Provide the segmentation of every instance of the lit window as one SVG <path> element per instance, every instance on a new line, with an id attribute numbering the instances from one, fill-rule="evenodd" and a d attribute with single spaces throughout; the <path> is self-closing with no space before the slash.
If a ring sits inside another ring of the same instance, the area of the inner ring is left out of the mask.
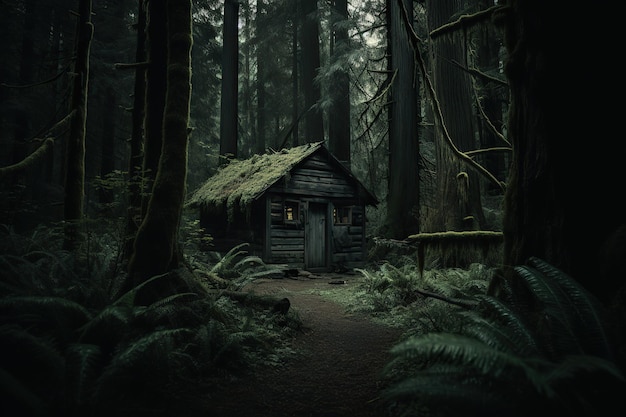
<path id="1" fill-rule="evenodd" d="M 352 206 L 338 206 L 333 208 L 333 216 L 334 224 L 348 224 L 348 225 L 352 223 Z"/>
<path id="2" fill-rule="evenodd" d="M 299 203 L 295 201 L 284 201 L 284 218 L 285 222 L 294 222 L 299 220 Z"/>

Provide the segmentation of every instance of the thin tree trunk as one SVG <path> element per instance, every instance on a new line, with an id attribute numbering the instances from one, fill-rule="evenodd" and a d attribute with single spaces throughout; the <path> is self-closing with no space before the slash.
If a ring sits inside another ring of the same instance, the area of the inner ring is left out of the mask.
<path id="1" fill-rule="evenodd" d="M 299 132 L 299 125 L 298 121 L 299 117 L 299 79 L 298 64 L 299 60 L 298 43 L 298 26 L 299 28 L 298 19 L 299 13 L 298 9 L 299 1 L 295 0 L 293 3 L 293 14 L 292 23 L 293 27 L 292 40 L 292 125 L 294 126 L 292 134 L 292 145 L 296 146 L 300 145 Z"/>
<path id="2" fill-rule="evenodd" d="M 75 113 L 71 121 L 67 150 L 67 164 L 65 182 L 64 217 L 66 223 L 63 248 L 67 250 L 72 250 L 76 248 L 79 242 L 79 224 L 82 219 L 83 213 L 85 173 L 85 143 L 89 70 L 90 47 L 94 29 L 91 20 L 92 5 L 91 0 L 79 0 L 76 35 L 75 60 L 73 71 L 74 79 L 71 106 Z"/>
<path id="3" fill-rule="evenodd" d="M 132 253 L 134 238 L 141 220 L 142 184 L 141 178 L 142 150 L 144 135 L 144 124 L 146 92 L 146 68 L 141 64 L 135 70 L 135 75 L 132 118 L 132 129 L 128 173 L 129 182 L 128 189 L 129 198 L 124 247 L 124 259 L 128 260 Z M 138 0 L 137 25 L 137 34 L 135 58 L 135 63 L 143 63 L 146 59 L 146 12 L 144 0 Z"/>
<path id="4" fill-rule="evenodd" d="M 115 168 L 115 152 L 116 110 L 116 97 L 115 92 L 112 87 L 108 87 L 104 95 L 105 107 L 106 110 L 102 118 L 102 126 L 100 130 L 102 150 L 100 173 L 100 178 L 105 179 L 107 175 L 113 172 Z M 102 187 L 99 191 L 99 201 L 102 212 L 112 214 L 109 207 L 114 200 L 113 190 Z"/>
<path id="5" fill-rule="evenodd" d="M 257 134 L 255 144 L 255 149 L 256 153 L 260 154 L 264 153 L 266 145 L 267 115 L 266 103 L 265 78 L 266 78 L 265 61 L 268 57 L 267 55 L 268 51 L 266 45 L 266 18 L 267 18 L 264 1 L 262 0 L 257 0 L 256 30 L 258 42 L 257 47 L 257 80 L 256 84 L 257 92 Z"/>
<path id="6" fill-rule="evenodd" d="M 236 0 L 226 0 L 224 6 L 223 54 L 222 73 L 221 105 L 220 134 L 220 156 L 225 157 L 220 159 L 220 163 L 224 163 L 230 158 L 236 158 L 238 154 L 237 144 L 238 138 L 238 48 L 238 16 L 239 2 Z"/>

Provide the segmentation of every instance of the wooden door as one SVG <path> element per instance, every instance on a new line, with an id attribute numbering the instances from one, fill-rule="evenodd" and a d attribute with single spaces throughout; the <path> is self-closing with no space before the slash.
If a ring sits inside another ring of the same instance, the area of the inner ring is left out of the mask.
<path id="1" fill-rule="evenodd" d="M 327 243 L 326 234 L 327 226 L 327 204 L 319 203 L 309 203 L 305 231 L 305 268 L 327 268 L 327 262 L 326 247 Z"/>

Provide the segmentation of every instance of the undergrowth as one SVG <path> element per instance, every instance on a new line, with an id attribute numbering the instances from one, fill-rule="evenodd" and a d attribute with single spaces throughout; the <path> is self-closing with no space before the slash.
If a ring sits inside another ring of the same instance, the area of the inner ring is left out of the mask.
<path id="1" fill-rule="evenodd" d="M 401 267 L 385 264 L 376 270 L 366 269 L 358 270 L 362 276 L 358 289 L 346 304 L 349 309 L 372 313 L 387 323 L 409 328 L 404 337 L 391 351 L 392 358 L 385 369 L 389 384 L 382 394 L 393 416 L 526 416 L 539 415 L 570 416 L 622 415 L 626 409 L 623 394 L 626 388 L 626 380 L 615 362 L 613 341 L 607 329 L 607 313 L 596 299 L 566 274 L 540 259 L 532 258 L 526 264 L 507 270 L 515 285 L 506 286 L 498 297 L 486 294 L 491 277 L 504 275 L 505 269 L 489 269 L 476 263 L 467 270 L 450 269 L 425 271 L 422 275 L 410 259 Z"/>
<path id="2" fill-rule="evenodd" d="M 52 228 L 40 228 L 29 236 L 19 235 L 6 226 L 0 226 L 0 344 L 4 347 L 0 359 L 0 401 L 4 415 L 37 416 L 128 416 L 189 415 L 200 414 L 211 392 L 229 378 L 249 372 L 262 365 L 280 365 L 284 356 L 292 353 L 286 340 L 300 327 L 299 317 L 291 313 L 281 315 L 262 309 L 246 307 L 224 295 L 224 291 L 208 282 L 202 282 L 207 291 L 201 294 L 188 292 L 169 294 L 149 305 L 136 305 L 134 298 L 141 287 L 155 281 L 168 279 L 168 274 L 159 275 L 125 293 L 118 292 L 125 277 L 117 254 L 121 247 L 114 236 L 93 233 L 79 255 L 60 250 L 60 234 Z M 238 289 L 257 269 L 266 270 L 259 260 L 245 255 L 243 247 L 237 247 L 217 264 L 202 266 L 218 278 L 233 283 L 228 289 Z"/>

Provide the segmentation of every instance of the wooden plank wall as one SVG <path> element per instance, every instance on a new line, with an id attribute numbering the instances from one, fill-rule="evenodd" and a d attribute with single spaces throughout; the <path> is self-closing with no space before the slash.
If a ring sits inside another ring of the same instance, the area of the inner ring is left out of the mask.
<path id="1" fill-rule="evenodd" d="M 359 267 L 363 266 L 365 259 L 365 237 L 364 239 L 365 228 L 363 222 L 364 215 L 362 206 L 355 205 L 352 209 L 352 214 L 353 218 L 352 225 L 334 225 L 332 230 L 333 234 L 333 244 L 332 261 L 333 265 L 349 268 Z"/>
<path id="2" fill-rule="evenodd" d="M 271 205 L 270 242 L 271 248 L 270 258 L 272 263 L 286 263 L 298 267 L 304 266 L 304 229 L 302 225 L 297 223 L 283 223 L 283 209 L 282 200 L 272 200 Z"/>

